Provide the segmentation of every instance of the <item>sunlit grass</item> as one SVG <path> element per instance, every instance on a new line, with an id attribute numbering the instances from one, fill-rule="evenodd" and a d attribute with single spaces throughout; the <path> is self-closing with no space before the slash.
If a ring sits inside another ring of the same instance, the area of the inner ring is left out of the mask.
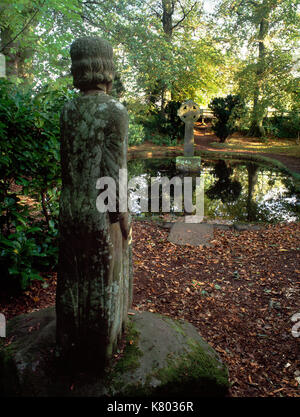
<path id="1" fill-rule="evenodd" d="M 293 156 L 300 157 L 300 144 L 296 144 L 296 140 L 292 140 L 275 138 L 268 138 L 267 140 L 261 141 L 257 138 L 249 138 L 241 136 L 234 135 L 223 144 L 217 143 L 211 145 L 218 148 L 225 148 L 229 150 L 237 150 L 253 152 L 268 153 L 287 155 Z"/>

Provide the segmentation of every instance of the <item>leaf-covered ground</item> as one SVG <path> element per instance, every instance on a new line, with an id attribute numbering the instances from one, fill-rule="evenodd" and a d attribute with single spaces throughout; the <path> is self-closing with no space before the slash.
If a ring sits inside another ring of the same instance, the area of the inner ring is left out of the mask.
<path id="1" fill-rule="evenodd" d="M 300 393 L 300 338 L 293 337 L 292 330 L 294 324 L 290 318 L 296 313 L 300 313 L 299 289 L 300 285 L 300 223 L 284 225 L 271 225 L 260 230 L 239 232 L 231 230 L 216 229 L 211 247 L 207 248 L 175 245 L 167 241 L 168 231 L 150 222 L 135 222 L 133 226 L 134 300 L 133 308 L 137 310 L 147 310 L 187 320 L 197 327 L 204 339 L 214 347 L 229 368 L 231 386 L 231 396 L 236 397 L 264 397 L 283 396 L 298 397 Z M 45 283 L 36 282 L 31 289 L 21 296 L 9 298 L 4 296 L 0 299 L 0 310 L 9 318 L 21 313 L 33 311 L 55 303 L 56 275 L 52 274 Z"/>
<path id="2" fill-rule="evenodd" d="M 291 316 L 300 311 L 299 289 L 300 279 L 300 224 L 270 226 L 263 230 L 238 232 L 216 229 L 212 248 L 204 248 L 185 246 L 176 246 L 166 241 L 167 237 L 166 231 L 145 223 L 136 223 L 134 228 L 135 308 L 139 310 L 147 310 L 185 319 L 195 325 L 201 334 L 217 351 L 228 366 L 232 385 L 231 392 L 232 396 L 299 396 L 300 392 L 299 384 L 295 378 L 300 375 L 300 338 L 293 337 L 291 331 L 292 325 Z"/>

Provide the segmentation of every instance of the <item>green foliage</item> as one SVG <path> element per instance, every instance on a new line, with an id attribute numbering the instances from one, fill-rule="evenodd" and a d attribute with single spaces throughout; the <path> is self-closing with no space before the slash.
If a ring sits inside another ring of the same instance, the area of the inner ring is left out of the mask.
<path id="1" fill-rule="evenodd" d="M 65 91 L 57 91 L 45 90 L 36 95 L 29 89 L 16 89 L 15 84 L 0 79 L 0 114 L 1 122 L 0 126 L 1 142 L 1 183 L 3 188 L 7 189 L 11 181 L 15 180 L 16 184 L 22 186 L 25 193 L 34 190 L 40 192 L 49 188 L 49 185 L 56 185 L 60 177 L 59 156 L 59 112 L 69 93 Z"/>
<path id="2" fill-rule="evenodd" d="M 221 97 L 216 97 L 210 102 L 209 107 L 213 112 L 214 116 L 216 117 L 216 121 L 213 123 L 212 127 L 215 133 L 219 138 L 221 143 L 225 142 L 226 138 L 234 132 L 236 128 L 236 122 L 242 115 L 245 111 L 245 107 L 243 102 L 239 96 L 228 95 L 225 98 Z"/>
<path id="3" fill-rule="evenodd" d="M 118 100 L 120 100 L 123 96 L 125 92 L 125 88 L 120 75 L 119 73 L 116 73 L 115 76 L 110 94 L 110 95 L 114 97 Z"/>
<path id="4" fill-rule="evenodd" d="M 140 144 L 144 141 L 145 137 L 144 128 L 141 124 L 137 123 L 136 122 L 134 116 L 130 116 L 129 121 L 128 143 L 129 146 L 132 146 Z"/>
<path id="5" fill-rule="evenodd" d="M 236 56 L 244 56 L 239 59 L 240 63 L 235 79 L 237 83 L 237 91 L 251 108 L 250 121 L 248 134 L 252 136 L 265 136 L 264 124 L 263 120 L 269 108 L 279 110 L 292 108 L 293 98 L 299 82 L 299 68 L 297 64 L 298 58 L 296 52 L 299 45 L 299 26 L 300 22 L 299 7 L 299 0 L 277 0 L 245 1 L 237 2 L 233 0 L 221 0 L 218 5 L 218 9 L 215 18 L 220 20 L 220 35 L 226 38 L 227 48 Z M 248 51 L 246 56 L 242 49 Z"/>
<path id="6" fill-rule="evenodd" d="M 7 76 L 18 77 L 22 80 L 36 81 L 40 84 L 54 79 L 70 81 L 69 74 L 70 63 L 69 46 L 76 37 L 92 34 L 104 37 L 111 42 L 115 50 L 117 68 L 126 82 L 127 92 L 135 98 L 140 91 L 148 98 L 155 95 L 160 98 L 172 90 L 172 97 L 181 101 L 188 97 L 195 99 L 201 89 L 201 96 L 215 94 L 222 81 L 222 72 L 215 67 L 223 62 L 223 56 L 215 46 L 210 36 L 205 31 L 201 2 L 190 0 L 172 1 L 140 0 L 106 1 L 98 2 L 67 0 L 63 2 L 56 0 L 17 0 L 12 4 L 7 0 L 2 0 L 3 5 L 0 12 L 1 51 L 7 56 Z M 112 93 L 119 96 L 120 90 Z M 117 84 L 113 87 L 118 90 Z"/>
<path id="7" fill-rule="evenodd" d="M 1 259 L 0 263 L 1 279 L 1 288 L 7 288 L 11 290 L 26 289 L 32 280 L 42 280 L 42 278 L 33 266 L 36 258 L 46 256 L 46 253 L 39 252 L 39 248 L 34 237 L 30 237 L 31 234 L 41 230 L 35 227 L 34 228 L 17 226 L 16 230 L 6 238 L 4 236 L 0 236 L 0 243 Z"/>
<path id="8" fill-rule="evenodd" d="M 169 146 L 176 145 L 178 139 L 183 138 L 184 132 L 184 125 L 180 119 L 177 115 L 177 111 L 181 104 L 180 102 L 174 101 L 169 101 L 166 106 L 163 113 L 159 109 L 157 106 L 153 105 L 149 111 L 147 116 L 145 116 L 141 119 L 145 130 L 145 136 L 146 140 L 151 142 L 157 145 L 164 145 Z"/>
<path id="9" fill-rule="evenodd" d="M 57 255 L 57 242 L 58 202 L 60 183 L 59 128 L 59 115 L 62 105 L 70 94 L 68 91 L 52 91 L 48 88 L 35 95 L 30 88 L 20 89 L 14 84 L 4 80 L 0 80 L 0 130 L 1 140 L 0 169 L 1 174 L 0 189 L 1 214 L 0 221 L 1 233 L 0 250 L 2 255 L 1 264 L 1 274 L 6 282 L 9 277 L 23 289 L 29 284 L 31 280 L 39 278 L 36 267 L 38 265 L 50 269 L 55 266 Z M 29 210 L 21 199 L 20 194 L 32 204 L 37 204 L 37 208 L 42 210 L 45 219 L 39 219 L 33 216 L 33 209 Z"/>
<path id="10" fill-rule="evenodd" d="M 56 0 L 19 0 L 12 2 L 6 0 L 2 0 L 0 12 L 1 52 L 5 54 L 7 58 L 7 74 L 10 79 L 18 77 L 22 80 L 26 79 L 29 82 L 46 82 L 53 79 L 54 74 L 59 77 L 67 75 L 69 60 L 69 46 L 73 38 L 83 33 L 81 10 L 81 4 L 76 0 L 67 0 L 63 2 Z"/>
<path id="11" fill-rule="evenodd" d="M 57 248 L 54 243 L 57 233 L 53 220 L 48 234 L 42 229 L 42 225 L 37 223 L 35 225 L 27 207 L 23 205 L 15 193 L 7 193 L 6 198 L 0 193 L 1 203 L 1 215 L 0 219 L 1 223 L 0 248 L 1 257 L 0 262 L 1 288 L 4 288 L 15 291 L 26 289 L 32 280 L 42 279 L 38 272 L 44 266 L 49 267 L 49 262 L 55 264 L 55 260 L 57 255 Z"/>
<path id="12" fill-rule="evenodd" d="M 265 127 L 267 134 L 281 138 L 297 138 L 300 133 L 300 112 L 292 112 L 287 115 L 276 115 L 273 117 L 266 119 L 265 123 Z"/>
<path id="13" fill-rule="evenodd" d="M 169 136 L 168 135 L 164 135 L 160 133 L 151 133 L 149 132 L 147 136 L 147 140 L 151 142 L 156 145 L 161 146 L 172 146 L 176 145 L 176 141 Z"/>

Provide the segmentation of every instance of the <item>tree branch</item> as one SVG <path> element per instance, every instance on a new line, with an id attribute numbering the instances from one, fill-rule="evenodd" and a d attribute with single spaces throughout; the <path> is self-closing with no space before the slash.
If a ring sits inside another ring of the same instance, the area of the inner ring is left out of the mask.
<path id="1" fill-rule="evenodd" d="M 192 11 L 195 7 L 197 3 L 197 1 L 195 1 L 195 2 L 187 13 L 185 11 L 180 1 L 179 2 L 179 3 L 183 13 L 183 15 L 182 19 L 181 19 L 176 23 L 172 26 L 172 30 L 179 26 L 188 16 Z"/>
<path id="2" fill-rule="evenodd" d="M 176 0 L 174 1 L 172 0 L 172 4 L 171 15 L 175 14 L 174 13 Z"/>
<path id="3" fill-rule="evenodd" d="M 45 0 L 43 0 L 43 1 L 39 9 L 36 10 L 32 16 L 28 21 L 23 27 L 17 35 L 3 46 L 0 51 L 1 52 L 2 52 L 11 44 L 23 33 L 33 20 L 36 16 L 40 10 L 43 5 L 45 4 Z"/>
<path id="4" fill-rule="evenodd" d="M 162 14 L 160 13 L 152 7 L 150 9 L 154 15 L 156 15 L 157 18 L 161 21 L 162 21 Z"/>

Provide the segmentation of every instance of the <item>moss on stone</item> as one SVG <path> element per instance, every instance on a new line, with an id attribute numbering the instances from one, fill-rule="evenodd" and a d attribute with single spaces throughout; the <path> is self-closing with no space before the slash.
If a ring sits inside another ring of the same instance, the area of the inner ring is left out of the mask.
<path id="1" fill-rule="evenodd" d="M 204 395 L 217 394 L 216 387 L 218 388 L 220 395 L 223 395 L 227 390 L 229 386 L 228 379 L 228 374 L 226 368 L 218 362 L 216 358 L 207 354 L 203 349 L 201 345 L 197 343 L 190 344 L 191 349 L 189 353 L 176 358 L 173 356 L 168 358 L 168 366 L 158 370 L 153 376 L 161 381 L 160 394 L 167 393 L 170 387 L 172 387 L 172 392 L 189 395 L 193 393 L 196 394 L 200 392 Z M 182 388 L 184 385 L 186 392 L 182 393 Z"/>
<path id="2" fill-rule="evenodd" d="M 149 396 L 162 397 L 168 395 L 168 397 L 173 398 L 180 396 L 180 398 L 190 397 L 194 395 L 201 396 L 223 396 L 227 393 L 229 386 L 227 369 L 212 356 L 209 356 L 198 343 L 191 343 L 191 351 L 185 355 L 177 356 L 173 354 L 168 356 L 168 366 L 154 370 L 153 373 L 148 375 L 144 383 L 137 382 L 127 385 L 122 391 L 122 396 L 129 397 L 151 397 Z M 158 381 L 157 388 L 153 383 L 153 379 Z"/>
<path id="3" fill-rule="evenodd" d="M 145 384 L 139 382 L 128 385 L 124 390 L 123 389 L 122 396 L 127 397 L 132 397 L 136 398 L 143 397 L 150 397 L 153 393 L 153 387 L 151 387 L 150 382 L 150 377 L 148 376 Z"/>
<path id="4" fill-rule="evenodd" d="M 172 394 L 172 398 L 178 396 L 182 397 L 194 395 L 201 396 L 222 396 L 226 395 L 229 386 L 227 369 L 218 359 L 212 348 L 210 353 L 199 343 L 190 338 L 188 338 L 183 326 L 178 322 L 171 320 L 167 317 L 161 316 L 174 330 L 187 339 L 187 343 L 188 351 L 182 355 L 178 355 L 174 353 L 168 355 L 167 362 L 165 366 L 154 369 L 150 374 L 148 374 L 145 381 L 138 380 L 124 385 L 124 381 L 119 377 L 127 371 L 131 371 L 135 369 L 139 366 L 139 358 L 143 355 L 138 345 L 139 338 L 139 334 L 134 327 L 133 323 L 130 323 L 126 339 L 126 347 L 122 358 L 113 369 L 113 372 L 117 372 L 113 385 L 113 390 L 117 391 L 119 395 L 127 397 L 146 397 L 155 396 L 159 397 Z M 156 379 L 158 383 L 153 383 Z"/>
<path id="5" fill-rule="evenodd" d="M 168 317 L 164 316 L 161 316 L 161 318 L 169 324 L 175 331 L 179 333 L 183 336 L 187 335 L 186 334 L 179 322 L 177 319 L 177 321 L 173 320 Z"/>
<path id="6" fill-rule="evenodd" d="M 143 355 L 138 345 L 140 333 L 136 330 L 134 325 L 130 320 L 127 325 L 126 332 L 126 345 L 123 354 L 121 358 L 114 367 L 114 371 L 118 373 L 124 373 L 128 371 L 131 371 L 135 369 L 139 366 L 139 358 Z"/>

